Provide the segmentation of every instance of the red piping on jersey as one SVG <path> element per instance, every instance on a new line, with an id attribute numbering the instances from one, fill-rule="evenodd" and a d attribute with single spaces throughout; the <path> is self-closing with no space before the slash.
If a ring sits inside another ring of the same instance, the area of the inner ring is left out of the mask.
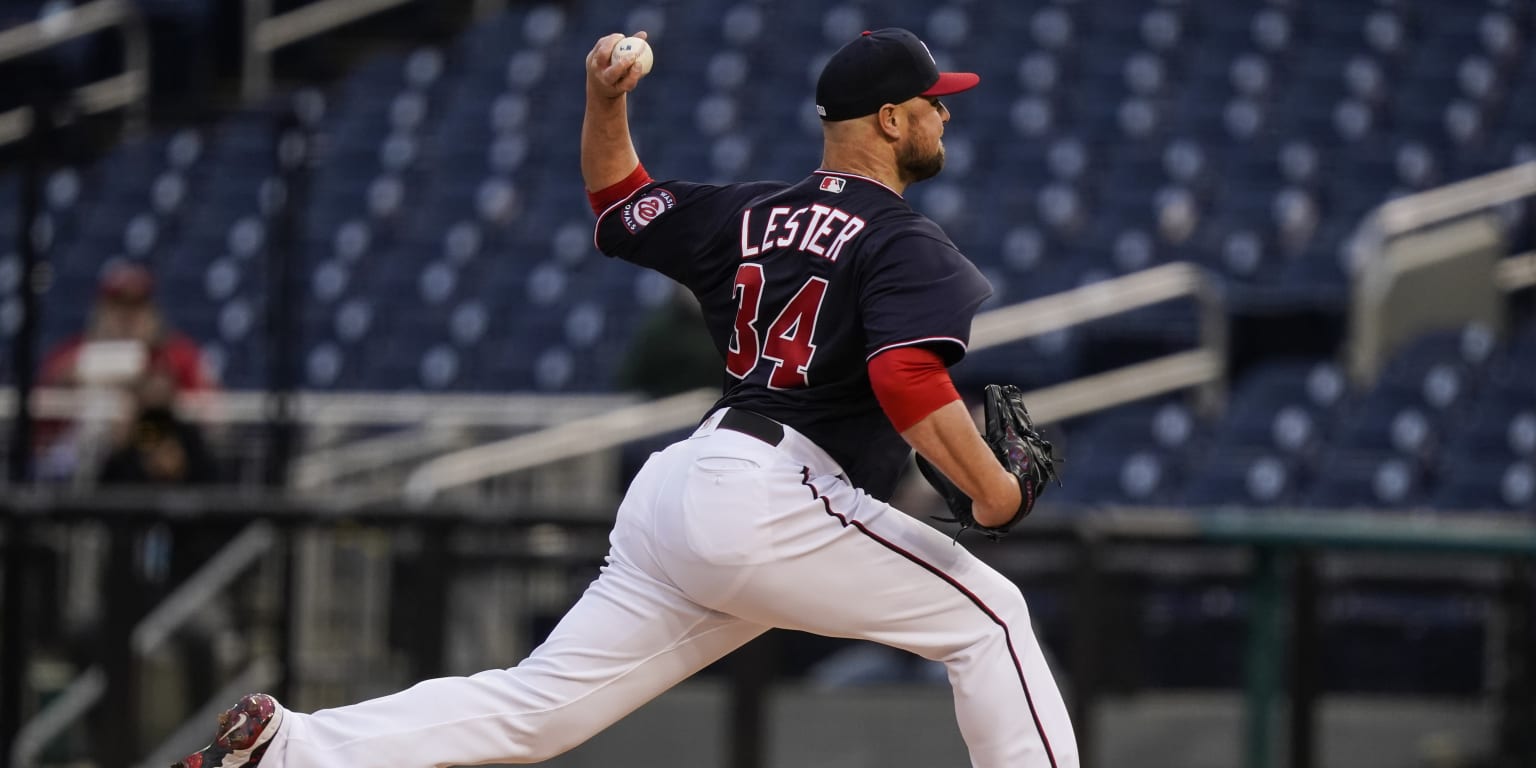
<path id="1" fill-rule="evenodd" d="M 909 551 L 873 532 L 860 520 L 852 520 L 832 509 L 829 499 L 820 493 L 811 480 L 809 467 L 802 467 L 802 484 L 810 490 L 816 500 L 821 501 L 827 514 L 836 520 L 844 527 L 851 527 L 885 548 L 927 571 L 958 591 L 1002 631 L 1009 654 L 1025 696 L 1032 720 L 1051 768 L 1058 768 L 1053 749 L 1036 706 L 1025 675 L 1022 662 L 1014 644 L 1011 629 L 1006 621 L 994 611 L 976 594 L 946 572 Z"/>
<path id="2" fill-rule="evenodd" d="M 642 164 L 638 164 L 623 180 L 595 192 L 587 192 L 589 203 L 596 215 L 601 216 L 607 208 L 632 194 L 653 180 L 649 175 Z"/>
<path id="3" fill-rule="evenodd" d="M 929 415 L 951 402 L 961 399 L 939 355 L 931 350 L 921 347 L 900 347 L 878 355 L 869 361 L 868 370 L 873 391 L 882 408 L 898 432 L 904 432 Z"/>
<path id="4" fill-rule="evenodd" d="M 814 173 L 826 175 L 834 175 L 863 180 L 873 183 L 886 189 L 899 197 L 903 196 L 900 193 L 882 182 L 873 178 L 856 174 L 839 171 L 834 171 L 822 169 L 817 169 Z"/>

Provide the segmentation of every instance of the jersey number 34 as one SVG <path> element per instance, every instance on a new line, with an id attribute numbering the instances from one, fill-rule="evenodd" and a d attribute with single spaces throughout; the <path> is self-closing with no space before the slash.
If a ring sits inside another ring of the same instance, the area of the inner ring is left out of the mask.
<path id="1" fill-rule="evenodd" d="M 726 369 L 736 379 L 745 379 L 758 368 L 760 360 L 772 360 L 773 366 L 767 384 L 774 390 L 808 386 L 808 369 L 816 348 L 813 342 L 817 318 L 828 284 L 826 278 L 810 277 L 783 307 L 768 326 L 765 334 L 760 337 L 758 327 L 765 278 L 762 265 L 754 263 L 741 264 L 736 273 L 733 290 L 737 305 L 733 334 L 727 349 Z"/>

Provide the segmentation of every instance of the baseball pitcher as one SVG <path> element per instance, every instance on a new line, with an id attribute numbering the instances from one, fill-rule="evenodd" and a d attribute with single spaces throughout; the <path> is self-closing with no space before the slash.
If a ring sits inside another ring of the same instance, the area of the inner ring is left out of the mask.
<path id="1" fill-rule="evenodd" d="M 979 433 L 946 370 L 965 355 L 972 316 L 992 289 L 937 225 L 912 209 L 902 195 L 908 186 L 941 172 L 949 97 L 978 85 L 976 74 L 940 72 L 924 44 L 908 30 L 883 29 L 858 36 L 833 55 L 820 75 L 814 100 L 825 131 L 822 166 L 795 183 L 708 184 L 651 178 L 631 143 L 626 102 L 652 64 L 649 45 L 617 33 L 598 40 L 588 55 L 581 169 L 597 219 L 595 242 L 604 254 L 659 271 L 693 291 L 726 369 L 724 393 L 692 435 L 649 457 L 620 505 L 602 573 L 543 644 L 515 667 L 423 682 L 392 696 L 311 714 L 288 711 L 266 694 L 251 694 L 223 715 L 213 744 L 179 764 L 187 768 L 259 765 L 271 768 L 402 768 L 493 763 L 535 763 L 560 754 L 772 627 L 885 643 L 946 664 L 971 765 L 981 768 L 1074 768 L 1079 762 L 1068 714 L 1036 638 L 1020 589 L 941 532 L 886 503 L 914 448 L 962 526 L 1000 537 L 1028 513 L 1053 472 L 1049 448 L 1034 430 L 1015 389 L 988 388 L 986 436 Z"/>

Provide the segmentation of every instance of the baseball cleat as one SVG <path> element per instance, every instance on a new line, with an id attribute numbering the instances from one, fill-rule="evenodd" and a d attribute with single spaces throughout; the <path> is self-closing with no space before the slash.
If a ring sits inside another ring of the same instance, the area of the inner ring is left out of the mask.
<path id="1" fill-rule="evenodd" d="M 268 744 L 281 726 L 283 710 L 271 695 L 259 693 L 246 695 L 237 704 L 221 714 L 214 740 L 205 748 L 176 762 L 171 768 L 239 768 L 243 766 L 258 766 Z"/>

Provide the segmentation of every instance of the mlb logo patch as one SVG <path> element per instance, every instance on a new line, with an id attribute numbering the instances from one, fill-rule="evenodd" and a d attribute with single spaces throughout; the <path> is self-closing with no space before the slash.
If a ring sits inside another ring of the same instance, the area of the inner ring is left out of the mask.
<path id="1" fill-rule="evenodd" d="M 837 177 L 828 176 L 823 178 L 820 184 L 820 190 L 835 193 L 839 193 L 844 190 L 845 180 Z"/>
<path id="2" fill-rule="evenodd" d="M 622 210 L 622 219 L 625 227 L 632 234 L 636 233 L 668 210 L 676 205 L 676 198 L 664 189 L 658 187 L 653 189 L 637 200 L 625 206 Z"/>

